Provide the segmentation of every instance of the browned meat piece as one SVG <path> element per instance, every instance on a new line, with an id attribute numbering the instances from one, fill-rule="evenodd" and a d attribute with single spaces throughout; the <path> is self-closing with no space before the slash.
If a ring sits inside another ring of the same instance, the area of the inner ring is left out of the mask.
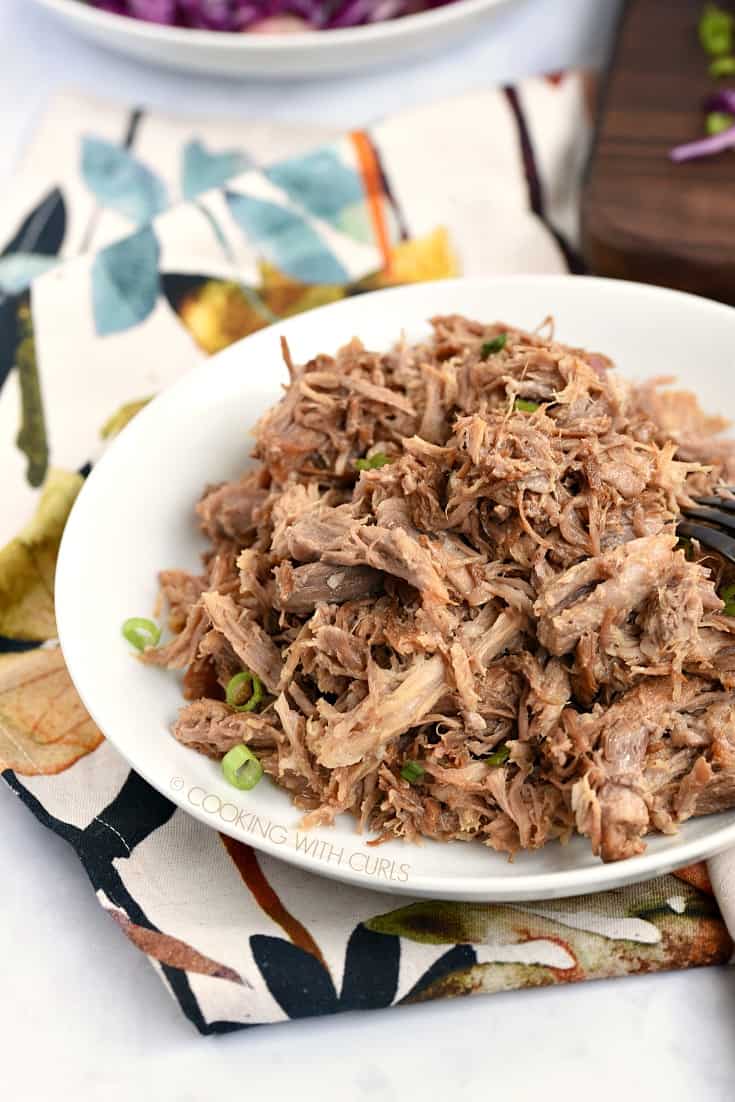
<path id="1" fill-rule="evenodd" d="M 207 586 L 203 578 L 193 575 L 185 570 L 163 570 L 158 574 L 162 593 L 166 600 L 169 608 L 169 629 L 174 632 L 180 632 L 185 625 L 191 606 L 195 604 Z"/>
<path id="2" fill-rule="evenodd" d="M 623 622 L 630 612 L 638 608 L 670 570 L 675 556 L 676 536 L 667 534 L 630 541 L 604 554 L 575 565 L 545 586 L 535 604 L 534 610 L 538 619 L 538 636 L 541 643 L 555 655 L 569 653 L 584 635 L 598 631 L 608 616 L 612 622 Z"/>
<path id="3" fill-rule="evenodd" d="M 266 687 L 272 692 L 276 692 L 280 678 L 282 665 L 280 652 L 266 632 L 256 622 L 245 617 L 230 598 L 212 592 L 203 594 L 202 600 L 208 616 L 214 629 L 223 635 L 245 667 L 257 675 Z"/>
<path id="4" fill-rule="evenodd" d="M 551 784 L 531 785 L 522 769 L 513 776 L 509 768 L 489 768 L 486 784 L 495 802 L 513 824 L 518 838 L 515 848 L 531 849 L 540 847 L 552 839 L 568 836 L 571 828 L 570 821 L 571 817 L 565 806 L 563 794 Z"/>
<path id="5" fill-rule="evenodd" d="M 227 705 L 220 701 L 203 698 L 195 701 L 182 708 L 172 728 L 172 733 L 177 740 L 190 747 L 211 757 L 220 758 L 232 748 L 246 740 L 250 725 L 245 715 L 235 712 Z"/>
<path id="6" fill-rule="evenodd" d="M 681 434 L 678 440 L 677 455 L 682 459 L 694 464 L 704 464 L 712 467 L 717 474 L 726 482 L 731 483 L 735 480 L 735 441 L 729 438 L 714 440 L 708 435 Z M 706 482 L 697 492 L 707 493 L 707 488 Z"/>
<path id="7" fill-rule="evenodd" d="M 433 319 L 433 336 L 415 347 L 403 341 L 389 352 L 368 351 L 358 341 L 298 366 L 284 347 L 291 383 L 257 428 L 254 469 L 234 481 L 208 488 L 196 509 L 209 545 L 201 577 L 169 570 L 160 576 L 176 638 L 142 657 L 147 663 L 184 668 L 184 696 L 195 698 L 174 726 L 176 738 L 217 758 L 241 740 L 256 748 L 265 771 L 306 814 L 303 825 L 328 824 L 343 810 L 382 839 L 472 839 L 509 854 L 582 832 L 605 862 L 640 854 L 650 831 L 672 832 L 688 817 L 735 805 L 735 618 L 726 617 L 715 589 L 728 577 L 708 559 L 689 561 L 677 548 L 676 527 L 681 508 L 695 495 L 719 489 L 722 472 L 735 477 L 735 443 L 719 436 L 725 422 L 702 413 L 693 396 L 618 378 L 606 357 L 556 342 L 550 319 L 533 335 L 503 324 L 449 316 Z M 258 714 L 235 713 L 218 698 L 243 667 L 258 675 L 269 693 Z"/>
<path id="8" fill-rule="evenodd" d="M 167 645 L 146 649 L 139 658 L 146 664 L 171 669 L 183 669 L 189 666 L 197 657 L 199 646 L 210 625 L 208 615 L 200 599 L 190 610 L 184 628 Z"/>
<path id="9" fill-rule="evenodd" d="M 185 670 L 182 681 L 182 692 L 185 700 L 194 701 L 204 697 L 215 699 L 220 699 L 224 696 L 218 681 L 216 669 L 209 657 L 201 653 L 202 644 L 200 644 L 200 652 L 193 660 Z"/>
<path id="10" fill-rule="evenodd" d="M 448 687 L 444 661 L 440 656 L 417 658 L 404 674 L 398 675 L 376 668 L 371 671 L 370 695 L 349 712 L 337 713 L 322 704 L 318 716 L 307 723 L 307 742 L 321 765 L 330 768 L 354 764 L 366 758 L 378 763 L 387 742 L 420 723 Z"/>
<path id="11" fill-rule="evenodd" d="M 678 670 L 702 658 L 704 649 L 700 641 L 700 627 L 706 614 L 721 609 L 723 603 L 717 595 L 708 571 L 696 563 L 687 561 L 680 551 L 669 571 L 659 579 L 658 584 L 639 614 L 638 622 L 641 632 L 640 649 L 646 660 L 653 666 L 669 665 Z"/>
<path id="12" fill-rule="evenodd" d="M 321 507 L 312 509 L 293 520 L 284 533 L 285 553 L 300 562 L 309 562 L 320 561 L 325 553 L 344 546 L 357 522 L 347 507 L 328 508 Z"/>
<path id="13" fill-rule="evenodd" d="M 711 436 L 723 431 L 728 427 L 728 420 L 718 415 L 707 415 L 701 408 L 695 395 L 691 392 L 672 389 L 668 386 L 673 380 L 665 377 L 655 377 L 639 385 L 635 392 L 635 406 L 653 423 L 663 439 L 676 441 L 682 433 Z"/>
<path id="14" fill-rule="evenodd" d="M 604 861 L 615 861 L 634 856 L 644 851 L 645 845 L 642 840 L 642 836 L 647 830 L 649 822 L 649 814 L 643 796 L 623 784 L 605 783 L 597 794 L 601 810 L 601 833 L 599 853 Z"/>
<path id="15" fill-rule="evenodd" d="M 703 757 L 698 757 L 694 765 L 681 781 L 675 797 L 673 807 L 678 820 L 683 821 L 695 813 L 700 799 L 711 785 L 713 777 L 713 771 L 708 761 Z M 731 784 L 735 784 L 735 775 L 731 780 Z"/>
<path id="16" fill-rule="evenodd" d="M 418 589 L 426 601 L 449 603 L 449 593 L 433 563 L 430 550 L 420 544 L 399 527 L 387 529 L 377 525 L 367 525 L 354 518 L 344 506 L 312 513 L 295 522 L 289 531 L 287 539 L 291 555 L 299 561 L 315 561 L 336 566 L 367 566 L 403 579 Z"/>
<path id="17" fill-rule="evenodd" d="M 227 639 L 219 631 L 210 630 L 204 636 L 199 646 L 199 656 L 209 662 L 214 671 L 216 679 L 221 688 L 225 689 L 232 677 L 242 670 L 242 663 L 235 653 Z M 205 695 L 215 695 L 209 693 Z"/>
<path id="18" fill-rule="evenodd" d="M 571 797 L 579 831 L 590 836 L 594 848 L 606 861 L 621 859 L 643 851 L 642 836 L 651 828 L 670 830 L 689 816 L 730 806 L 735 792 L 735 700 L 700 677 L 692 677 L 683 682 L 668 676 L 649 680 L 618 699 L 612 706 L 575 719 L 573 738 L 584 747 L 590 771 L 574 784 Z"/>
<path id="19" fill-rule="evenodd" d="M 468 651 L 475 662 L 482 666 L 487 665 L 494 659 L 505 652 L 515 650 L 520 646 L 525 619 L 523 614 L 514 609 L 509 609 L 497 614 L 492 606 L 486 606 L 475 620 L 463 623 L 457 633 L 461 643 Z"/>
<path id="20" fill-rule="evenodd" d="M 256 527 L 255 513 L 264 503 L 268 495 L 262 470 L 254 470 L 236 481 L 208 488 L 196 507 L 203 531 L 215 543 L 224 539 L 245 542 Z"/>
<path id="21" fill-rule="evenodd" d="M 294 367 L 292 382 L 281 402 L 265 415 L 258 426 L 256 454 L 275 478 L 285 482 L 291 472 L 328 483 L 336 478 L 355 478 L 354 462 L 378 441 L 397 446 L 403 437 L 413 435 L 420 421 L 416 402 L 422 398 L 425 388 L 420 365 L 413 351 L 405 347 L 387 355 L 367 352 L 357 340 L 338 351 L 335 357 L 319 356 L 302 367 Z"/>
<path id="22" fill-rule="evenodd" d="M 558 724 L 564 709 L 570 702 L 571 688 L 569 672 L 560 660 L 552 658 L 544 661 L 524 651 L 513 665 L 521 671 L 528 685 L 524 702 L 518 710 L 518 737 L 523 740 L 545 739 Z"/>
<path id="23" fill-rule="evenodd" d="M 286 695 L 281 693 L 275 702 L 274 709 L 280 721 L 281 731 L 279 738 L 279 751 L 277 759 L 277 766 L 279 775 L 287 772 L 303 779 L 312 793 L 318 794 L 322 785 L 318 770 L 306 746 L 306 720 L 301 712 L 289 706 Z"/>
<path id="24" fill-rule="evenodd" d="M 312 563 L 295 567 L 285 561 L 275 568 L 276 591 L 275 604 L 281 610 L 303 615 L 312 612 L 318 603 L 333 603 L 338 604 L 364 597 L 375 596 L 383 590 L 383 577 L 379 571 L 367 566 L 337 567 L 323 563 Z"/>

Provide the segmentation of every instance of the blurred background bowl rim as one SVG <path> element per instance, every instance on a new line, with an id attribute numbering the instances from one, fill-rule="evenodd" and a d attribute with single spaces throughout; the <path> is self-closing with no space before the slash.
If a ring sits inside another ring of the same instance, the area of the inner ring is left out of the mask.
<path id="1" fill-rule="evenodd" d="M 412 32 L 419 32 L 462 21 L 466 17 L 509 4 L 514 0 L 454 0 L 431 9 L 379 22 L 352 27 L 331 29 L 326 32 L 314 31 L 277 34 L 219 31 L 166 26 L 101 10 L 81 0 L 34 0 L 37 4 L 70 20 L 86 24 L 90 28 L 122 33 L 140 40 L 168 45 L 222 49 L 222 53 L 235 53 L 247 51 L 266 52 L 277 47 L 285 52 L 297 52 L 313 48 L 317 42 L 323 47 L 365 44 L 392 38 L 410 37 Z"/>

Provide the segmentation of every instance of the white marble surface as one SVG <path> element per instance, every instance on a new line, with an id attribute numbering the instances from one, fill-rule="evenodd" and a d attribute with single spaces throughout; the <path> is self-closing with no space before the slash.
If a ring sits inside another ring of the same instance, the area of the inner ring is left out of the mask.
<path id="1" fill-rule="evenodd" d="M 487 1097 L 523 1102 L 589 1095 L 599 1102 L 645 1098 L 670 1102 L 724 1102 L 734 1097 L 735 970 L 717 969 L 585 984 L 575 988 L 523 992 L 265 1028 L 222 1038 L 200 1039 L 182 1017 L 146 961 L 100 913 L 82 869 L 62 841 L 44 831 L 4 787 L 0 786 L 0 1049 L 2 1056 L 2 1097 L 17 1102 L 48 1102 L 52 1099 L 177 1102 L 238 1098 L 330 1100 L 442 1098 L 457 1102 Z M 208 115 L 225 113 L 352 126 L 406 106 L 490 82 L 599 58 L 607 45 L 618 0 L 522 0 L 472 42 L 409 67 L 399 74 L 382 72 L 357 80 L 263 85 L 201 80 L 150 71 L 75 41 L 26 0 L 0 0 L 0 176 L 7 174 L 44 101 L 56 88 L 71 85 L 90 93 Z"/>

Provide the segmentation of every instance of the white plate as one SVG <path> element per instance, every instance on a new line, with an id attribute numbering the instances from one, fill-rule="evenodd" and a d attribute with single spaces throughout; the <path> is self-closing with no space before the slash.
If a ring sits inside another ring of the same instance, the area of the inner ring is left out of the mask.
<path id="1" fill-rule="evenodd" d="M 636 284 L 565 276 L 522 276 L 422 284 L 356 297 L 291 319 L 255 334 L 195 369 L 144 409 L 112 445 L 90 475 L 67 522 L 56 576 L 56 606 L 61 642 L 70 673 L 88 710 L 113 744 L 150 783 L 202 822 L 310 871 L 376 889 L 454 899 L 497 900 L 539 899 L 601 890 L 670 870 L 735 844 L 735 811 L 688 821 L 676 836 L 651 836 L 644 856 L 603 866 L 583 839 L 518 855 L 513 863 L 478 844 L 426 842 L 418 847 L 396 840 L 371 849 L 345 814 L 334 827 L 299 833 L 299 814 L 282 791 L 266 778 L 249 794 L 236 791 L 224 782 L 219 765 L 176 742 L 167 731 L 182 702 L 177 676 L 134 662 L 119 627 L 129 615 L 150 615 L 157 593 L 156 572 L 162 567 L 197 568 L 200 542 L 191 511 L 204 483 L 230 478 L 243 470 L 250 447 L 248 428 L 278 397 L 285 376 L 278 339 L 287 336 L 295 361 L 302 362 L 321 351 L 332 351 L 357 333 L 370 348 L 387 349 L 404 329 L 413 340 L 427 331 L 426 317 L 455 312 L 532 327 L 553 313 L 560 339 L 612 354 L 624 374 L 638 378 L 674 373 L 698 392 L 707 408 L 720 411 L 735 408 L 735 310 L 697 297 Z"/>
<path id="2" fill-rule="evenodd" d="M 449 43 L 488 23 L 495 11 L 513 0 L 460 0 L 432 10 L 394 20 L 362 27 L 282 35 L 214 32 L 165 27 L 105 12 L 89 6 L 81 0 L 36 0 L 86 37 L 111 49 L 170 68 L 223 76 L 258 78 L 323 76 L 340 72 L 354 73 L 358 70 L 405 59 Z"/>

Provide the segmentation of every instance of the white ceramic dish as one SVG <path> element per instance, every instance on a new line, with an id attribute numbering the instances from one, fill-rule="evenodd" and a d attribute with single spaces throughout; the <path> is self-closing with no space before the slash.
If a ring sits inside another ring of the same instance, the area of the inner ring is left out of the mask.
<path id="1" fill-rule="evenodd" d="M 112 50 L 170 68 L 221 76 L 258 78 L 323 76 L 340 72 L 354 73 L 361 69 L 404 60 L 451 42 L 489 22 L 495 11 L 513 0 L 463 0 L 419 14 L 368 26 L 329 31 L 288 34 L 240 34 L 165 27 L 105 12 L 87 5 L 83 0 L 35 0 L 82 35 Z"/>
<path id="2" fill-rule="evenodd" d="M 714 410 L 735 409 L 735 310 L 700 298 L 641 285 L 576 277 L 521 276 L 416 285 L 354 298 L 294 318 L 257 333 L 195 369 L 144 409 L 116 440 L 88 478 L 69 519 L 63 539 L 56 578 L 56 606 L 61 642 L 72 678 L 96 723 L 137 771 L 179 805 L 205 823 L 312 872 L 391 892 L 470 900 L 521 900 L 587 893 L 650 877 L 735 845 L 735 811 L 688 821 L 677 836 L 651 836 L 645 855 L 607 866 L 592 856 L 586 839 L 518 855 L 513 863 L 478 844 L 407 844 L 396 840 L 371 850 L 345 815 L 333 826 L 305 834 L 298 830 L 299 813 L 268 779 L 246 794 L 228 787 L 217 764 L 174 741 L 167 729 L 182 702 L 177 676 L 136 663 L 120 634 L 120 624 L 130 615 L 150 615 L 157 595 L 156 571 L 165 565 L 196 569 L 201 545 L 191 511 L 204 483 L 233 477 L 247 465 L 248 428 L 278 397 L 285 374 L 279 351 L 279 336 L 287 336 L 294 359 L 301 362 L 320 351 L 332 351 L 357 333 L 369 347 L 387 348 L 403 329 L 412 340 L 426 331 L 426 317 L 455 312 L 533 327 L 551 312 L 559 338 L 612 354 L 621 370 L 632 378 L 674 373 L 699 393 L 705 406 Z"/>

